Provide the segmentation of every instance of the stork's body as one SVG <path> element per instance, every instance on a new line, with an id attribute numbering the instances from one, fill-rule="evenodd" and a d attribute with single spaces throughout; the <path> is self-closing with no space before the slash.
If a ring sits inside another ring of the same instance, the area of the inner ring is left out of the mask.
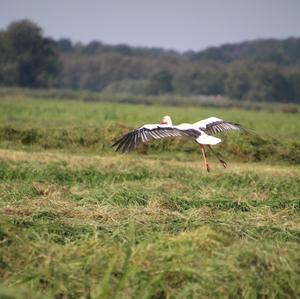
<path id="1" fill-rule="evenodd" d="M 242 131 L 244 130 L 240 125 L 220 119 L 215 117 L 211 117 L 192 124 L 185 123 L 175 126 L 172 123 L 170 116 L 165 116 L 159 124 L 148 124 L 128 133 L 115 142 L 112 146 L 116 146 L 116 151 L 120 150 L 124 152 L 129 151 L 137 147 L 140 142 L 147 142 L 154 139 L 160 139 L 170 137 L 186 137 L 194 139 L 194 141 L 200 145 L 205 164 L 207 171 L 210 170 L 205 153 L 204 146 L 208 146 L 213 153 L 218 159 L 225 169 L 226 165 L 226 162 L 220 158 L 218 154 L 213 151 L 210 145 L 215 145 L 221 142 L 221 139 L 210 135 L 229 130 L 238 130 Z"/>

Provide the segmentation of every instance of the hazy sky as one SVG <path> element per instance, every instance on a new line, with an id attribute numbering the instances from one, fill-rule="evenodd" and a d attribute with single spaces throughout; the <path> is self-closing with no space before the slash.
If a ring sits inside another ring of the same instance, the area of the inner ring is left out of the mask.
<path id="1" fill-rule="evenodd" d="M 11 21 L 28 18 L 39 24 L 44 30 L 45 35 L 56 38 L 67 37 L 75 41 L 89 42 L 93 40 L 99 40 L 105 43 L 112 44 L 124 43 L 137 46 L 155 46 L 176 49 L 182 51 L 190 49 L 200 50 L 210 46 L 216 46 L 221 44 L 268 37 L 284 38 L 292 36 L 300 37 L 300 0 L 165 0 L 0 0 L 0 28 L 4 29 Z"/>

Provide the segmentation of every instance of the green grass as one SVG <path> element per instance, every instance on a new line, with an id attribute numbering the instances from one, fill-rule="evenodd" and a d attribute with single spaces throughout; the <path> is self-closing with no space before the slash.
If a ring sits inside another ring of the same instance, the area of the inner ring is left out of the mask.
<path id="1" fill-rule="evenodd" d="M 232 109 L 192 108 L 122 105 L 117 104 L 50 101 L 29 99 L 21 97 L 0 99 L 0 214 L 0 298 L 228 298 L 300 298 L 300 171 L 298 145 L 299 123 L 297 114 L 254 112 Z M 170 141 L 143 146 L 135 154 L 123 155 L 113 153 L 110 148 L 111 141 L 120 134 L 145 122 L 156 122 L 165 114 L 171 114 L 175 120 L 192 122 L 213 115 L 245 124 L 265 137 L 226 135 L 225 144 L 218 149 L 227 156 L 228 168 L 224 169 L 209 156 L 213 172 L 207 173 L 203 168 L 201 157 L 194 144 Z"/>
<path id="2" fill-rule="evenodd" d="M 289 114 L 280 112 L 258 111 L 250 111 L 234 108 L 229 109 L 207 108 L 196 108 L 189 106 L 183 107 L 161 106 L 152 106 L 134 105 L 111 103 L 88 103 L 76 101 L 72 101 L 33 99 L 20 95 L 3 98 L 0 102 L 1 113 L 0 118 L 1 123 L 19 128 L 56 128 L 60 126 L 69 128 L 88 127 L 90 126 L 98 128 L 117 124 L 125 126 L 135 127 L 147 123 L 154 123 L 159 122 L 164 115 L 171 115 L 174 123 L 195 122 L 201 119 L 214 115 L 219 117 L 237 122 L 263 135 L 280 139 L 298 140 L 300 136 L 299 130 L 300 126 L 298 119 L 299 113 Z"/>

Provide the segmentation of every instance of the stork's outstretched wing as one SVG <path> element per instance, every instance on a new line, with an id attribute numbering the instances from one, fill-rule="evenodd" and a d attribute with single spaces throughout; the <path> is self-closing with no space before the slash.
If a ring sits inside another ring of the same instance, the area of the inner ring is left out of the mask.
<path id="1" fill-rule="evenodd" d="M 112 146 L 116 147 L 116 151 L 121 150 L 122 152 L 129 151 L 135 148 L 142 142 L 147 142 L 154 139 L 159 139 L 171 137 L 196 137 L 200 135 L 199 131 L 192 128 L 186 128 L 182 129 L 175 126 L 161 125 L 146 125 L 142 127 L 132 131 L 126 134 L 116 141 Z"/>
<path id="2" fill-rule="evenodd" d="M 193 125 L 196 126 L 207 134 L 212 135 L 221 132 L 232 130 L 247 131 L 238 124 L 220 119 L 215 117 L 212 117 L 205 119 L 198 122 Z"/>

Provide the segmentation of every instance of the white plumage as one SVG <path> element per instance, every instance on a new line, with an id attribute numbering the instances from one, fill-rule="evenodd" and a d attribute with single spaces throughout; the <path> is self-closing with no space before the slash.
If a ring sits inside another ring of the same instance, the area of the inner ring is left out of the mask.
<path id="1" fill-rule="evenodd" d="M 192 124 L 185 123 L 178 125 L 173 125 L 170 116 L 164 116 L 160 124 L 147 124 L 124 135 L 113 144 L 117 151 L 121 150 L 122 152 L 129 151 L 135 148 L 142 142 L 147 142 L 154 139 L 159 139 L 171 137 L 184 137 L 191 138 L 200 145 L 205 163 L 207 171 L 209 171 L 209 165 L 208 165 L 204 149 L 204 145 L 208 146 L 225 168 L 226 166 L 226 162 L 220 158 L 213 150 L 210 145 L 214 145 L 220 143 L 221 139 L 210 135 L 230 130 L 246 131 L 240 125 L 232 122 L 225 121 L 215 117 L 211 117 Z"/>

